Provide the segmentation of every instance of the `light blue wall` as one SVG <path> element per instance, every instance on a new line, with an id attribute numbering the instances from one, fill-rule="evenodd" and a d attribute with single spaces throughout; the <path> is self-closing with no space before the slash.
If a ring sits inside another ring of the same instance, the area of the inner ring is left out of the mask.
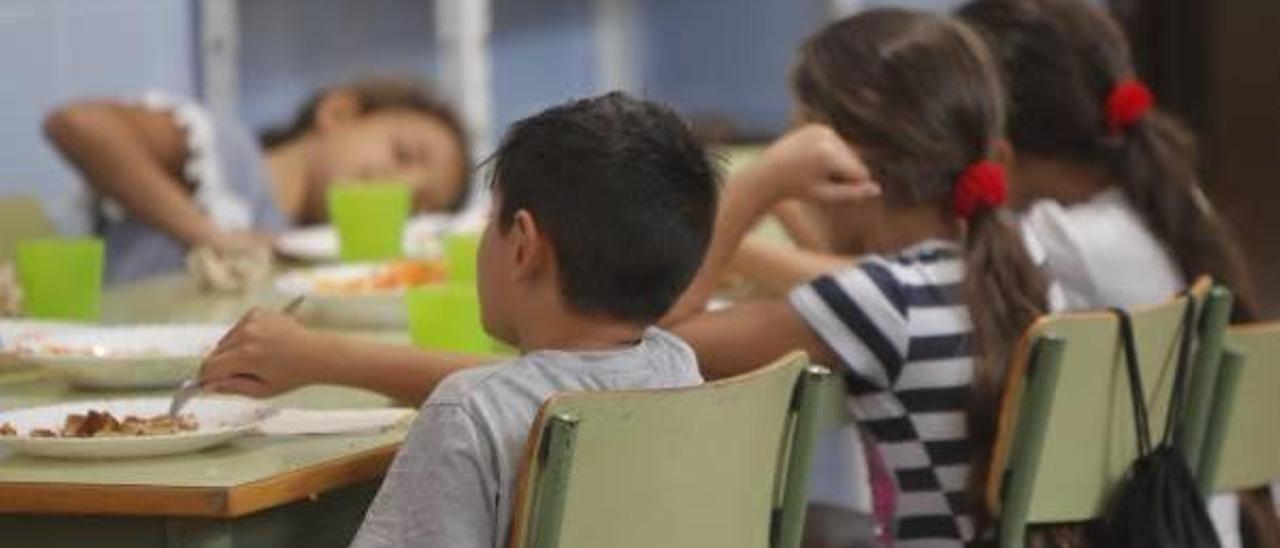
<path id="1" fill-rule="evenodd" d="M 192 49 L 192 8 L 188 0 L 0 0 L 0 66 L 6 71 L 0 89 L 0 194 L 38 194 L 61 225 L 70 230 L 83 229 L 84 222 L 77 205 L 80 188 L 73 173 L 66 169 L 43 138 L 40 128 L 45 113 L 54 105 L 78 97 L 132 93 L 153 87 L 191 94 L 194 80 Z"/>
<path id="2" fill-rule="evenodd" d="M 789 101 L 786 80 L 797 44 L 827 19 L 828 0 L 633 0 L 637 11 L 636 57 L 642 61 L 637 80 L 640 94 L 671 103 L 693 118 L 729 118 L 747 134 L 773 134 L 786 127 Z M 432 79 L 438 68 L 433 34 L 433 2 L 426 0 L 242 0 L 242 114 L 258 129 L 287 119 L 299 103 L 315 89 L 373 72 L 406 72 Z M 598 93 L 594 18 L 597 0 L 493 0 L 492 63 L 494 83 L 495 131 L 499 133 L 511 122 L 565 99 Z M 951 9 L 960 0 L 863 0 L 866 7 L 895 5 L 926 9 Z"/>
<path id="3" fill-rule="evenodd" d="M 649 97 L 673 103 L 691 118 L 729 118 L 746 134 L 773 134 L 785 128 L 788 117 L 787 75 L 797 46 L 810 33 L 825 21 L 827 9 L 825 0 L 757 0 L 749 2 L 734 0 L 642 0 L 646 61 L 644 74 L 645 92 Z"/>
<path id="4" fill-rule="evenodd" d="M 436 66 L 431 29 L 433 25 L 433 2 L 420 0 L 241 0 L 240 5 L 241 44 L 240 54 L 241 110 L 247 122 L 258 129 L 288 121 L 301 103 L 318 89 L 364 76 L 384 74 L 410 74 L 421 76 L 434 74 Z"/>
<path id="5" fill-rule="evenodd" d="M 0 63 L 9 75 L 0 91 L 0 194 L 38 193 L 66 226 L 77 227 L 76 204 L 80 187 L 43 140 L 38 126 L 51 106 L 75 97 L 130 94 L 146 88 L 162 88 L 185 95 L 195 93 L 195 0 L 0 0 Z M 637 13 L 635 56 L 641 60 L 637 82 L 641 95 L 669 102 L 693 118 L 726 117 L 745 133 L 767 135 L 785 128 L 788 108 L 786 77 L 796 45 L 825 19 L 826 0 L 634 0 Z M 241 111 L 247 122 L 258 129 L 289 119 L 300 102 L 317 89 L 367 74 L 407 72 L 431 79 L 438 69 L 433 33 L 433 2 L 429 0 L 241 0 Z M 566 99 L 597 93 L 595 16 L 596 0 L 494 0 L 493 63 L 496 133 L 515 120 Z M 905 5 L 950 9 L 955 0 L 867 0 L 864 6 Z"/>
<path id="6" fill-rule="evenodd" d="M 258 130 L 289 119 L 299 104 L 315 90 L 370 74 L 406 73 L 430 80 L 436 77 L 439 66 L 434 34 L 433 2 L 422 0 L 259 0 L 242 2 L 240 16 L 243 31 L 241 49 L 241 110 L 247 121 Z M 593 0 L 556 0 L 550 1 L 498 0 L 494 2 L 493 31 L 491 39 L 496 129 L 503 130 L 510 122 L 571 97 L 594 93 Z"/>
<path id="7" fill-rule="evenodd" d="M 931 10 L 951 10 L 963 3 L 966 0 L 863 0 L 863 6 L 867 8 L 886 7 L 899 7 L 912 9 Z"/>
<path id="8" fill-rule="evenodd" d="M 495 0 L 494 5 L 494 26 L 491 41 L 495 97 L 495 129 L 501 132 L 512 122 L 570 98 L 596 94 L 594 26 L 594 0 Z"/>

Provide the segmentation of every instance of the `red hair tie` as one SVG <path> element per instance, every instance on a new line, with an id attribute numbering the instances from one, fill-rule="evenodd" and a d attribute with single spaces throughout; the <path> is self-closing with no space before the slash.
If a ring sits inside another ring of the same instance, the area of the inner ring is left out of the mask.
<path id="1" fill-rule="evenodd" d="M 995 209 L 1004 204 L 1007 194 L 1005 173 L 1002 166 L 989 160 L 982 160 L 972 165 L 960 175 L 953 192 L 953 211 L 959 219 L 969 219 L 979 210 L 985 208 Z"/>
<path id="2" fill-rule="evenodd" d="M 1114 135 L 1118 135 L 1142 118 L 1151 108 L 1154 102 L 1153 93 L 1143 84 L 1134 78 L 1117 83 L 1106 100 L 1106 120 L 1109 131 Z"/>

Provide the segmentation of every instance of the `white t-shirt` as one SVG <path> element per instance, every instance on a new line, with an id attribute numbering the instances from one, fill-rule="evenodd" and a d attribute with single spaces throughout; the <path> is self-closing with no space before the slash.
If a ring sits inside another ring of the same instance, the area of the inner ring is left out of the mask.
<path id="1" fill-rule="evenodd" d="M 1068 206 L 1049 200 L 1036 201 L 1022 216 L 1021 224 L 1029 239 L 1038 243 L 1044 254 L 1042 267 L 1061 292 L 1063 309 L 1072 310 L 1150 305 L 1166 300 L 1185 288 L 1186 283 L 1163 244 L 1152 233 L 1121 191 L 1113 188 L 1098 193 L 1089 200 Z"/>

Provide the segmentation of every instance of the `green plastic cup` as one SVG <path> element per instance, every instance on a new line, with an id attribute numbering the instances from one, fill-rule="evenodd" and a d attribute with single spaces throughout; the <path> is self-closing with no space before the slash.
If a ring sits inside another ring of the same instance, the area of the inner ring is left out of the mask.
<path id="1" fill-rule="evenodd" d="M 410 335 L 414 344 L 420 348 L 458 352 L 488 354 L 492 353 L 495 347 L 493 342 L 484 330 L 481 318 L 479 301 L 474 284 L 449 283 L 410 289 L 406 294 L 406 303 Z"/>
<path id="2" fill-rule="evenodd" d="M 405 184 L 393 182 L 341 182 L 331 185 L 326 194 L 330 217 L 338 232 L 342 260 L 348 262 L 380 261 L 401 256 L 404 227 L 410 211 L 410 189 Z"/>
<path id="3" fill-rule="evenodd" d="M 444 239 L 445 254 L 449 269 L 451 281 L 461 283 L 471 283 L 476 281 L 477 260 L 478 250 L 481 234 L 476 232 L 450 233 Z"/>
<path id="4" fill-rule="evenodd" d="M 100 319 L 104 255 L 104 243 L 98 238 L 45 238 L 22 241 L 17 246 L 15 255 L 19 280 L 24 292 L 24 312 L 29 317 L 47 319 L 93 321 Z"/>

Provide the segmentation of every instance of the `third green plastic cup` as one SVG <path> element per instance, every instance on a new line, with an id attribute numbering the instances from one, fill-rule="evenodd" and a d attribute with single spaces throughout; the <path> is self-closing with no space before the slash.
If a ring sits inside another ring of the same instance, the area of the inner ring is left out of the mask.
<path id="1" fill-rule="evenodd" d="M 95 321 L 100 318 L 104 252 L 104 243 L 98 238 L 45 238 L 22 241 L 16 246 L 16 262 L 19 280 L 24 292 L 24 311 L 31 318 Z"/>
<path id="2" fill-rule="evenodd" d="M 329 187 L 327 198 L 330 218 L 337 230 L 339 237 L 342 260 L 347 262 L 376 261 L 402 256 L 402 242 L 404 227 L 410 211 L 410 189 L 404 184 L 393 182 L 338 182 Z"/>
<path id="3" fill-rule="evenodd" d="M 412 288 L 405 294 L 411 340 L 419 348 L 486 354 L 494 352 L 494 344 L 484 330 L 481 320 L 480 307 L 475 285 L 468 283 L 451 283 Z"/>

